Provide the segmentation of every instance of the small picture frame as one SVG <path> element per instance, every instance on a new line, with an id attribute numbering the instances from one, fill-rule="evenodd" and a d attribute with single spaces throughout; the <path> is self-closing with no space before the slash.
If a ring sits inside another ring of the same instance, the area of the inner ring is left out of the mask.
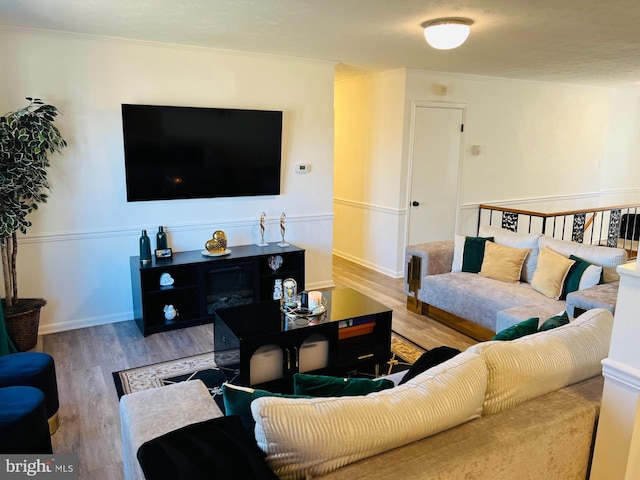
<path id="1" fill-rule="evenodd" d="M 172 258 L 172 249 L 170 248 L 166 248 L 162 249 L 156 249 L 155 252 L 156 259 L 167 259 Z"/>

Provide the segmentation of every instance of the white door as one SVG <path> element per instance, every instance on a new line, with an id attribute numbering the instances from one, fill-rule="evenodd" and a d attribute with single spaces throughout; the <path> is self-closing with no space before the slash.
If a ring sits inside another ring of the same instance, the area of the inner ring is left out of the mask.
<path id="1" fill-rule="evenodd" d="M 409 222 L 408 245 L 441 240 L 453 240 L 456 229 L 459 197 L 459 180 L 464 109 L 460 106 L 440 107 L 414 105 L 409 207 Z"/>

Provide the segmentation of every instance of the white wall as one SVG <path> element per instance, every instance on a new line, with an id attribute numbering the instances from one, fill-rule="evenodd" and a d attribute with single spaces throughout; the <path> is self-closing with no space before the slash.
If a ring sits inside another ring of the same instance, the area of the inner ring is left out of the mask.
<path id="1" fill-rule="evenodd" d="M 407 70 L 402 81 L 403 71 L 395 71 L 393 89 L 382 89 L 389 83 L 385 76 L 378 75 L 336 83 L 336 139 L 341 137 L 340 129 L 350 133 L 362 122 L 377 123 L 368 114 L 378 114 L 393 126 L 385 144 L 396 146 L 393 151 L 385 149 L 387 170 L 373 172 L 378 177 L 367 180 L 385 191 L 382 207 L 394 211 L 406 213 L 410 118 L 412 101 L 446 102 L 466 105 L 465 141 L 462 177 L 460 234 L 474 234 L 477 224 L 477 203 L 520 204 L 532 209 L 578 208 L 640 201 L 640 168 L 635 154 L 639 146 L 637 131 L 640 126 L 640 101 L 637 93 L 606 89 Z M 382 271 L 403 275 L 404 231 L 397 225 L 398 230 L 402 232 L 393 255 L 382 253 L 377 242 L 368 237 L 354 238 L 337 253 Z M 350 209 L 348 222 L 336 200 L 335 239 L 343 238 L 348 225 L 367 225 L 375 215 L 370 208 Z M 349 191 L 338 189 L 346 170 L 342 163 L 353 161 L 352 144 L 336 142 L 336 198 L 343 190 L 345 196 L 362 194 L 363 187 L 351 184 Z M 382 151 L 379 145 L 363 136 L 349 137 L 360 156 L 374 158 Z M 448 95 L 439 97 L 435 92 L 437 84 L 448 85 Z M 398 110 L 397 102 L 400 95 L 403 99 L 403 120 L 397 120 Z M 482 155 L 471 156 L 471 145 L 482 145 Z M 367 107 L 381 103 L 379 90 L 384 91 L 385 109 Z M 399 224 L 406 221 L 405 214 L 396 216 Z M 361 177 L 353 174 L 350 181 L 357 182 Z"/>
<path id="2" fill-rule="evenodd" d="M 569 209 L 640 202 L 640 172 L 632 156 L 633 146 L 638 144 L 637 133 L 640 123 L 637 111 L 640 106 L 638 93 L 616 91 L 612 89 L 457 75 L 448 75 L 419 71 L 408 71 L 407 102 L 414 98 L 467 104 L 467 119 L 465 127 L 465 151 L 461 197 L 462 204 L 460 233 L 473 234 L 477 226 L 477 203 L 494 203 L 547 212 Z M 435 95 L 436 84 L 447 84 L 449 93 L 445 98 Z M 474 156 L 470 154 L 472 145 L 482 145 L 482 155 Z"/>
<path id="3" fill-rule="evenodd" d="M 287 216 L 286 240 L 307 249 L 307 286 L 318 287 L 332 285 L 331 265 L 333 212 L 333 63 L 111 39 L 20 30 L 4 30 L 0 32 L 0 111 L 5 112 L 23 106 L 25 96 L 36 96 L 58 107 L 62 114 L 57 123 L 69 145 L 62 157 L 53 157 L 50 178 L 53 190 L 49 201 L 30 217 L 34 224 L 26 237 L 20 237 L 19 270 L 20 297 L 37 296 L 48 299 L 41 321 L 41 333 L 115 321 L 132 319 L 129 257 L 138 254 L 138 239 L 143 228 L 154 234 L 160 224 L 165 226 L 174 251 L 200 250 L 216 228 L 226 231 L 230 247 L 259 241 L 258 219 L 263 210 L 267 215 L 266 241 L 277 241 L 280 237 L 278 218 L 283 210 Z M 120 104 L 124 103 L 284 110 L 282 189 L 281 196 L 126 203 Z M 293 166 L 301 161 L 313 165 L 308 175 L 295 175 Z"/>

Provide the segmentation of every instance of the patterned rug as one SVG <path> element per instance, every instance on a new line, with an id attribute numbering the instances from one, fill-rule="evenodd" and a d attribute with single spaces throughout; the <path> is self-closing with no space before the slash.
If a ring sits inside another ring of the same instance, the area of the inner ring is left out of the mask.
<path id="1" fill-rule="evenodd" d="M 149 389 L 162 387 L 177 382 L 199 379 L 203 381 L 217 402 L 221 391 L 221 385 L 225 382 L 231 382 L 238 374 L 238 370 L 232 367 L 218 366 L 215 361 L 213 352 L 206 353 L 164 362 L 113 372 L 114 384 L 119 397 L 126 394 Z M 418 359 L 425 349 L 396 333 L 392 331 L 391 342 L 391 357 L 387 371 L 381 371 L 383 375 L 406 369 Z M 225 365 L 239 364 L 239 350 L 231 350 L 222 354 L 221 362 Z"/>

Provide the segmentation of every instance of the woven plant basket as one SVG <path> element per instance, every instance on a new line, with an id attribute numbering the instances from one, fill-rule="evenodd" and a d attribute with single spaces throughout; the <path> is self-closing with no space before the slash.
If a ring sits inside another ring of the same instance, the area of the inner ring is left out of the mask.
<path id="1" fill-rule="evenodd" d="M 33 349 L 37 344 L 41 305 L 20 313 L 5 313 L 5 320 L 7 329 L 13 340 L 17 349 L 21 352 L 27 351 Z"/>

